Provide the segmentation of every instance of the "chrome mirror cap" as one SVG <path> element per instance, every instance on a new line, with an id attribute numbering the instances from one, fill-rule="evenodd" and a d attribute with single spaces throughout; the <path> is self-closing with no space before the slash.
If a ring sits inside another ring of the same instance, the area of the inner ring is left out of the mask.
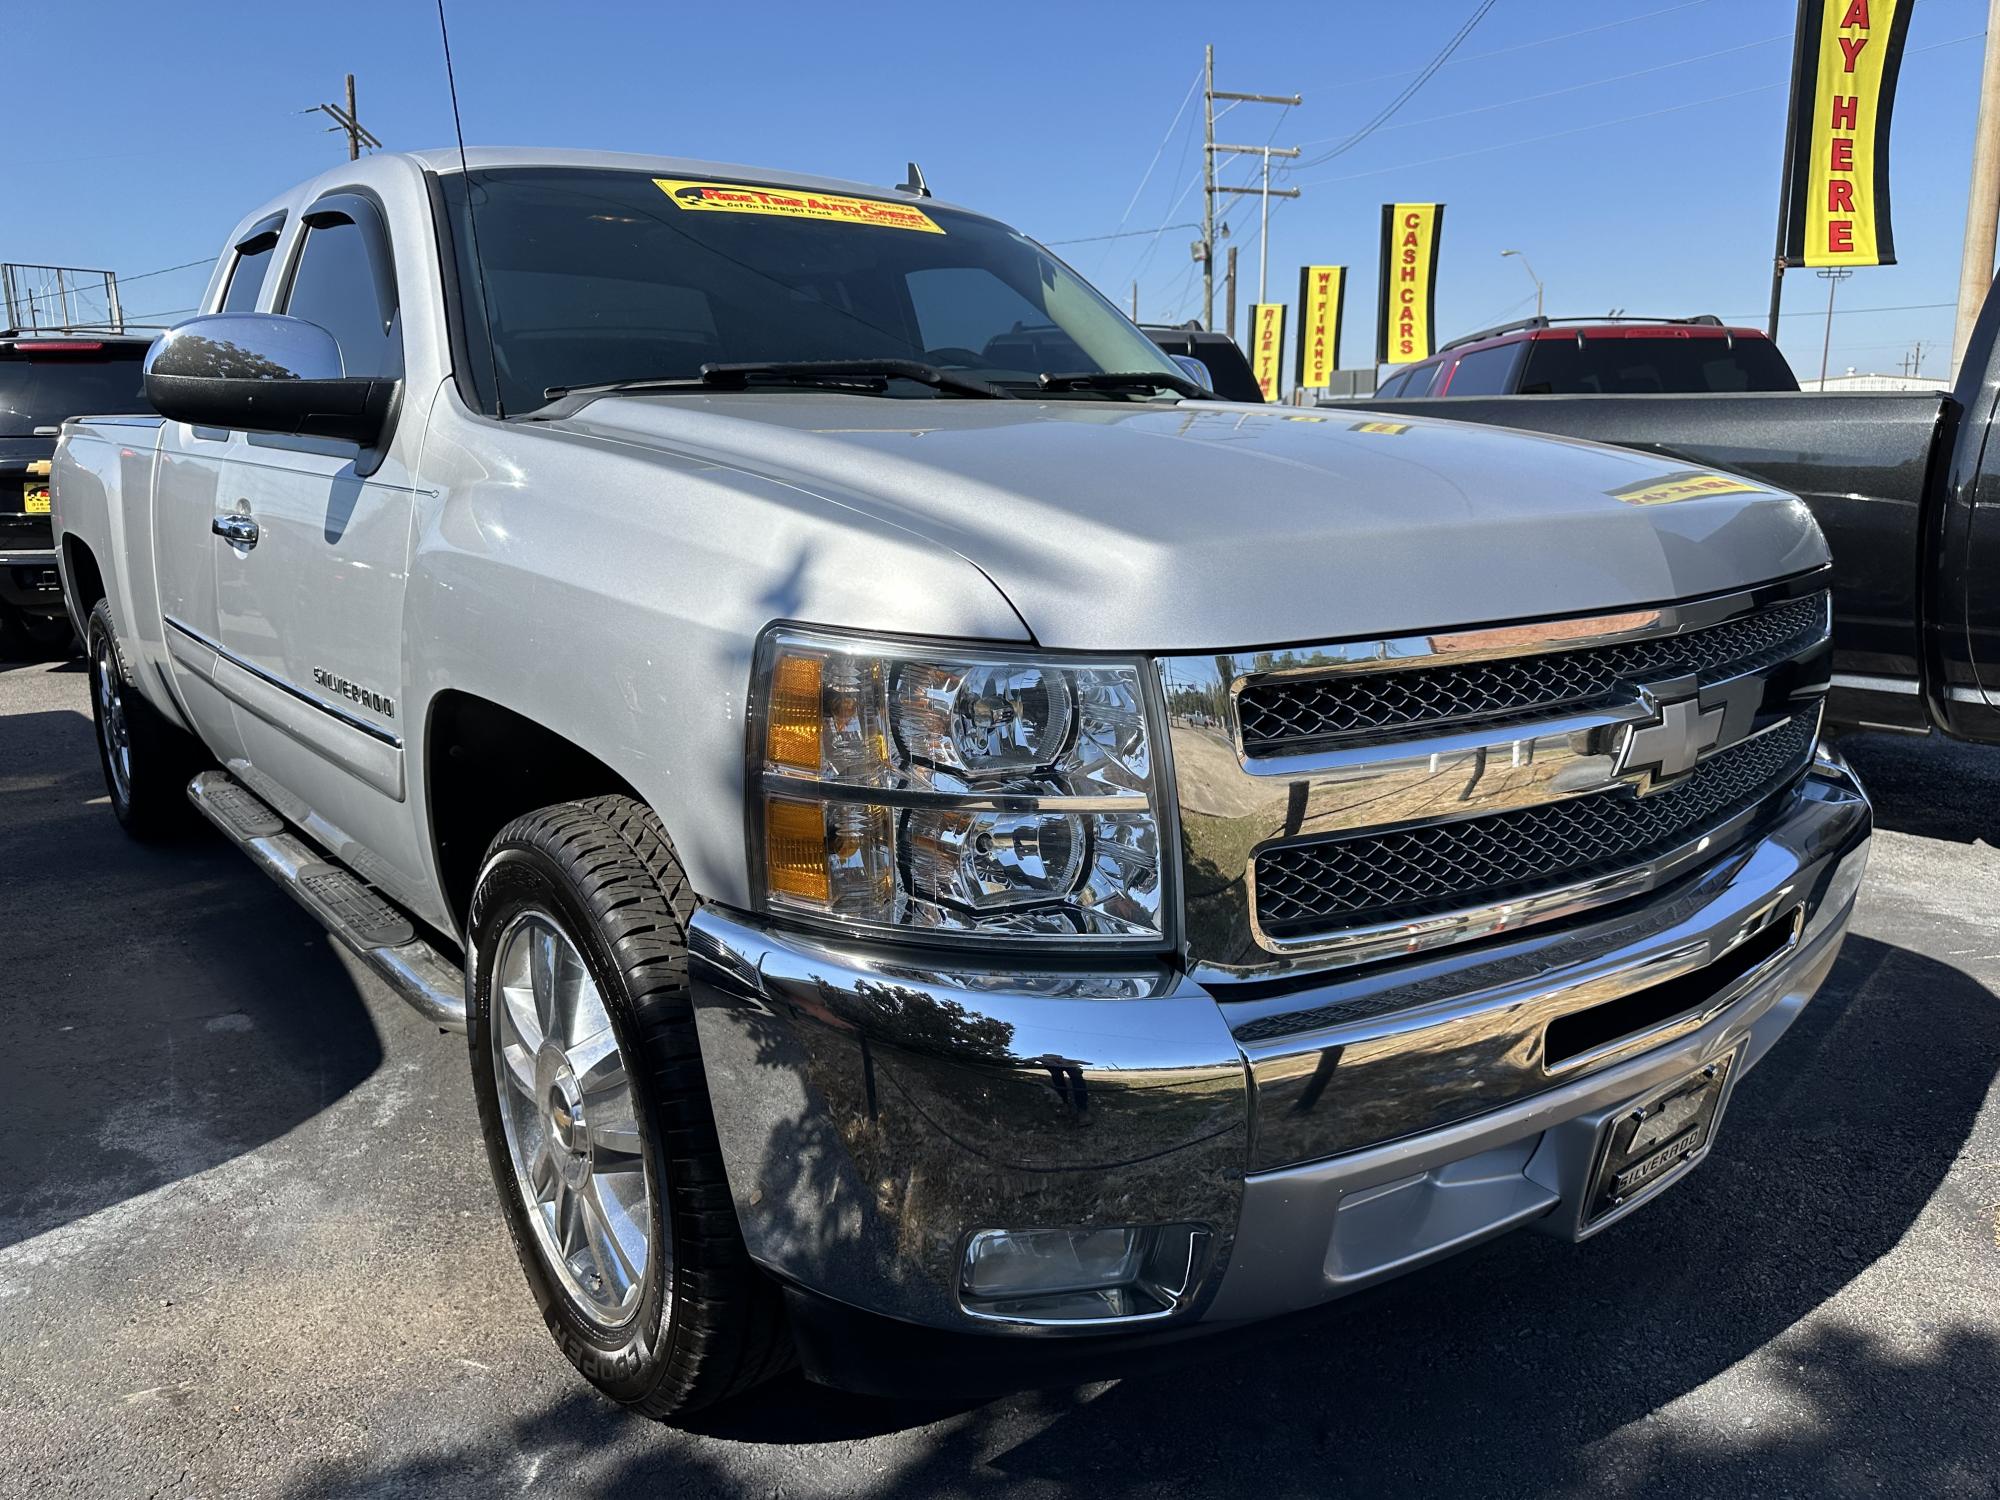
<path id="1" fill-rule="evenodd" d="M 173 327 L 152 345 L 143 366 L 146 377 L 244 381 L 337 380 L 345 375 L 338 343 L 326 329 L 302 319 L 267 313 L 227 313 L 192 318 Z"/>
<path id="2" fill-rule="evenodd" d="M 1181 370 L 1208 392 L 1213 393 L 1215 389 L 1213 377 L 1209 369 L 1203 361 L 1191 355 L 1173 353 L 1170 357 Z"/>

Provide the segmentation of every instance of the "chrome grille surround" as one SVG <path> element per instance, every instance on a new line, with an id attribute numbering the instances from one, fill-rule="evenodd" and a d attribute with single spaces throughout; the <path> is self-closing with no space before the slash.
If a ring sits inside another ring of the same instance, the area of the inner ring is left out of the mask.
<path id="1" fill-rule="evenodd" d="M 1825 570 L 1738 593 L 1585 618 L 1278 650 L 1160 658 L 1185 864 L 1187 958 L 1196 977 L 1212 981 L 1259 979 L 1398 956 L 1563 917 L 1630 896 L 1722 855 L 1809 763 L 1829 673 L 1830 604 Z M 1329 682 L 1350 693 L 1349 703 L 1403 702 L 1412 716 L 1277 745 L 1265 737 L 1245 745 L 1243 700 L 1269 705 L 1275 685 L 1299 701 L 1324 701 Z M 1458 701 L 1469 667 L 1486 672 L 1483 684 L 1530 683 L 1519 707 L 1489 695 L 1471 712 L 1434 713 L 1426 705 Z M 1585 691 L 1536 696 L 1532 683 L 1582 684 Z M 1393 694 L 1345 688 L 1370 681 L 1394 684 Z"/>
<path id="2" fill-rule="evenodd" d="M 1746 670 L 1766 660 L 1783 660 L 1821 639 L 1826 631 L 1823 602 L 1806 598 L 1786 601 L 1681 635 L 1646 635 L 1602 645 L 1409 669 L 1269 676 L 1246 683 L 1236 698 L 1245 754 L 1267 756 L 1374 733 L 1407 734 L 1419 726 L 1495 721 L 1614 699 L 1622 685 L 1691 673 Z"/>

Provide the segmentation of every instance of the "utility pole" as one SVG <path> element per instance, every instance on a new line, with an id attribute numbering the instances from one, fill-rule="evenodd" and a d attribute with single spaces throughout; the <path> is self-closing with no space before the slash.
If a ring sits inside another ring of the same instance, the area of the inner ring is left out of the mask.
<path id="1" fill-rule="evenodd" d="M 1982 73 L 1962 256 L 1953 351 L 1949 374 L 1954 380 L 1979 311 L 1993 278 L 1996 234 L 1996 212 L 2000 212 L 2000 0 L 1989 0 L 1989 16 Z"/>
<path id="2" fill-rule="evenodd" d="M 1139 320 L 1139 291 L 1137 279 L 1132 282 L 1131 311 L 1131 319 L 1136 324 Z"/>
<path id="3" fill-rule="evenodd" d="M 1255 195 L 1262 199 L 1260 238 L 1260 272 L 1259 301 L 1266 300 L 1269 200 L 1274 197 L 1298 198 L 1301 194 L 1299 189 L 1272 189 L 1269 185 L 1270 157 L 1297 158 L 1301 153 L 1300 149 L 1220 144 L 1210 142 L 1206 148 L 1212 157 L 1218 153 L 1262 155 L 1262 186 L 1218 186 L 1212 189 L 1212 195 L 1228 194 Z M 1254 97 L 1220 94 L 1216 97 Z"/>
<path id="4" fill-rule="evenodd" d="M 370 131 L 359 123 L 356 104 L 355 76 L 350 73 L 345 76 L 345 109 L 338 105 L 323 103 L 315 107 L 336 122 L 331 130 L 343 132 L 348 136 L 348 160 L 357 160 L 363 146 L 379 150 L 383 143 Z"/>
<path id="5" fill-rule="evenodd" d="M 1203 263 L 1203 328 L 1211 328 L 1213 321 L 1213 289 L 1215 177 L 1214 136 L 1214 46 L 1205 45 L 1204 83 L 1204 146 L 1203 163 L 1204 183 L 1203 234 L 1201 244 L 1201 256 Z"/>
<path id="6" fill-rule="evenodd" d="M 1300 189 L 1270 189 L 1269 184 L 1270 156 L 1297 158 L 1300 149 L 1217 144 L 1214 135 L 1214 102 L 1219 99 L 1241 103 L 1256 103 L 1295 107 L 1303 101 L 1300 95 L 1282 96 L 1218 90 L 1214 89 L 1214 50 L 1212 44 L 1205 48 L 1204 95 L 1204 210 L 1201 255 L 1203 263 L 1203 328 L 1212 328 L 1214 317 L 1214 290 L 1215 200 L 1219 194 L 1258 195 L 1263 198 L 1264 224 L 1268 228 L 1268 206 L 1270 197 L 1299 198 Z M 1216 185 L 1215 162 L 1218 153 L 1263 155 L 1262 186 L 1226 187 Z M 1260 273 L 1260 301 L 1265 293 L 1264 276 Z M 1268 253 L 1260 241 L 1260 252 L 1267 265 Z"/>
<path id="7" fill-rule="evenodd" d="M 1236 336 L 1237 312 L 1237 246 L 1231 245 L 1228 250 L 1226 269 L 1226 329 L 1228 337 L 1234 340 Z"/>
<path id="8" fill-rule="evenodd" d="M 1834 305 L 1834 295 L 1838 284 L 1854 274 L 1850 268 L 1819 269 L 1815 274 L 1829 285 L 1819 389 L 1823 394 L 1827 378 L 1830 347 L 1831 321 Z"/>

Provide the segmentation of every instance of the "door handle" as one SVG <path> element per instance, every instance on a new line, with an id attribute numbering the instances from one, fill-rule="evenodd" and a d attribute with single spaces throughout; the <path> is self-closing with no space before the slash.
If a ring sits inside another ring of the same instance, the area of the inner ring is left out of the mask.
<path id="1" fill-rule="evenodd" d="M 212 533 L 239 547 L 252 548 L 257 544 L 259 537 L 259 527 L 252 517 L 242 514 L 217 515 L 212 522 Z"/>

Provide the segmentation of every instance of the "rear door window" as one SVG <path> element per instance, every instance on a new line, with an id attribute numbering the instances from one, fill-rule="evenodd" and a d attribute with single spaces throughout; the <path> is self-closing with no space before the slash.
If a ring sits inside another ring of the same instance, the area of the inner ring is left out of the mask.
<path id="1" fill-rule="evenodd" d="M 255 310 L 279 240 L 279 224 L 272 222 L 238 244 L 220 312 L 241 313 Z"/>
<path id="2" fill-rule="evenodd" d="M 1512 390 L 1513 375 L 1522 347 L 1518 342 L 1464 353 L 1458 360 L 1444 394 L 1453 397 L 1509 394 Z"/>
<path id="3" fill-rule="evenodd" d="M 1432 362 L 1411 367 L 1403 376 L 1403 384 L 1397 394 L 1406 398 L 1423 397 L 1432 394 L 1432 388 L 1442 366 L 1440 362 Z"/>

